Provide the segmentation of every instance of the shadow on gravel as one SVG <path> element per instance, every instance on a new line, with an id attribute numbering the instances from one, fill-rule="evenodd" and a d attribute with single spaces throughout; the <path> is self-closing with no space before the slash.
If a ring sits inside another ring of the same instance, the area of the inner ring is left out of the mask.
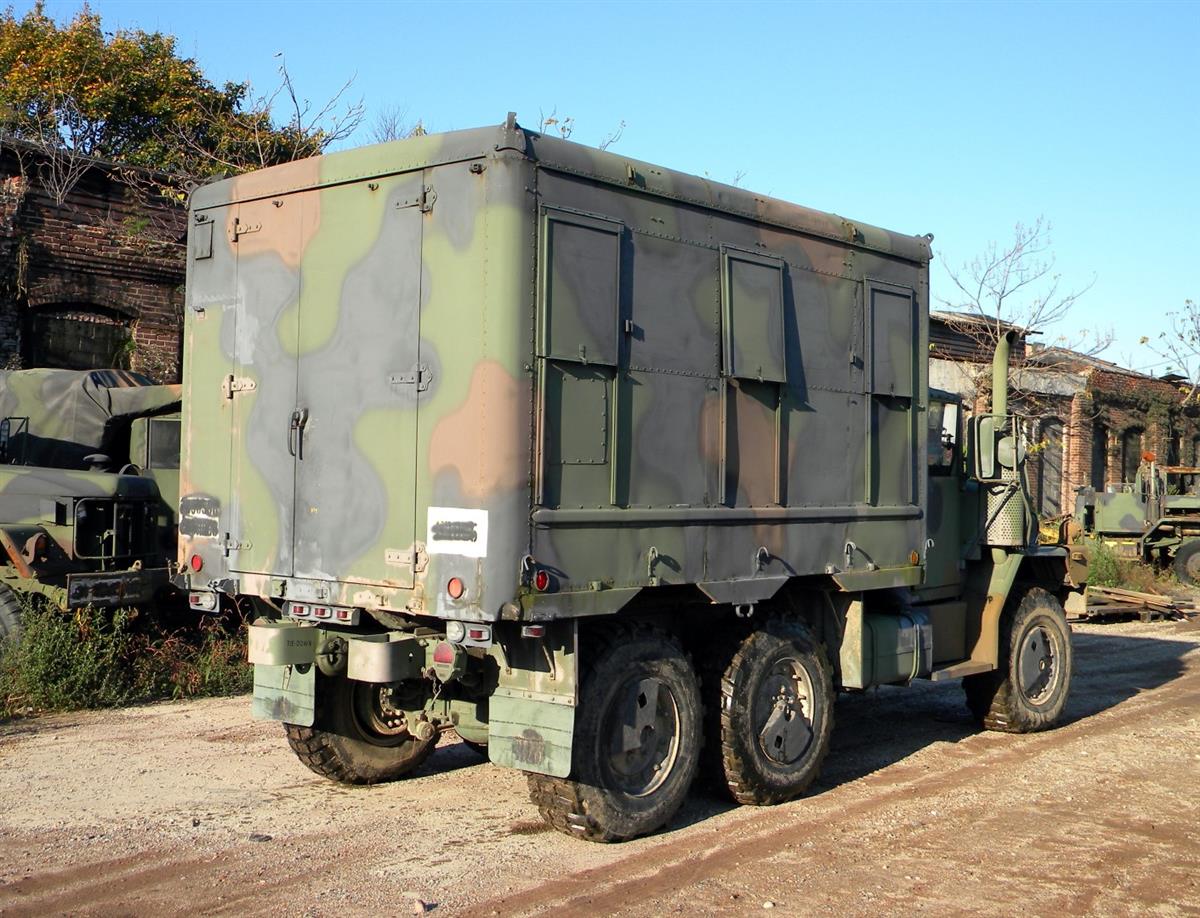
<path id="1" fill-rule="evenodd" d="M 808 794 L 816 795 L 903 761 L 914 753 L 934 743 L 956 743 L 982 731 L 967 712 L 960 682 L 941 684 L 919 681 L 908 687 L 885 687 L 858 694 L 842 694 L 837 702 L 831 748 L 820 777 Z M 1074 662 L 1071 692 L 1062 725 L 1078 722 L 1107 710 L 1140 693 L 1167 684 L 1185 672 L 1182 656 L 1200 647 L 1199 643 L 1167 639 L 1076 632 L 1073 636 Z M 719 798 L 719 791 L 699 787 L 670 828 L 681 829 L 733 808 L 733 804 Z"/>

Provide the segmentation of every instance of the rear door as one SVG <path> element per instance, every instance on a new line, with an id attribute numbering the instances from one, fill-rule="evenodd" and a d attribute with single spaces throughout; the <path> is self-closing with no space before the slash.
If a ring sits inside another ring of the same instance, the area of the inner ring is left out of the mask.
<path id="1" fill-rule="evenodd" d="M 237 298 L 232 340 L 224 343 L 233 356 L 225 393 L 230 407 L 231 444 L 229 505 L 232 509 L 228 546 L 231 570 L 285 576 L 293 575 L 294 501 L 295 461 L 291 444 L 295 436 L 290 427 L 296 401 L 297 347 L 302 266 L 308 229 L 318 194 L 311 192 L 241 203 L 227 229 L 237 262 Z"/>
<path id="2" fill-rule="evenodd" d="M 435 371 L 422 363 L 419 343 L 422 276 L 423 175 L 417 173 L 323 189 L 302 271 L 295 416 L 302 430 L 295 440 L 294 572 L 297 576 L 411 588 L 415 582 L 417 406 Z"/>

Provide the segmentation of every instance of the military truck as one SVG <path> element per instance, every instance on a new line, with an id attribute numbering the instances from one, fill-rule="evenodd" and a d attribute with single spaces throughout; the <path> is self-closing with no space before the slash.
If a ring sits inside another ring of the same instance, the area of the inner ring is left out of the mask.
<path id="1" fill-rule="evenodd" d="M 1085 543 L 1099 541 L 1107 544 L 1123 557 L 1149 563 L 1170 564 L 1181 582 L 1200 586 L 1200 497 L 1183 484 L 1200 474 L 1200 468 L 1159 465 L 1154 453 L 1146 451 L 1132 483 L 1112 486 L 1110 491 L 1099 493 L 1091 487 L 1077 490 L 1073 527 Z"/>
<path id="2" fill-rule="evenodd" d="M 291 747 L 311 770 L 340 782 L 371 783 L 409 774 L 433 752 L 440 731 L 455 730 L 495 763 L 527 771 L 532 798 L 550 825 L 586 840 L 618 841 L 659 829 L 680 806 L 702 763 L 739 803 L 776 804 L 806 790 L 828 750 L 836 693 L 920 679 L 963 679 L 970 708 L 985 726 L 1014 732 L 1044 728 L 1059 716 L 1069 688 L 1072 646 L 1057 595 L 1063 588 L 1063 549 L 1037 547 L 1020 442 L 1005 402 L 1006 342 L 994 410 L 967 423 L 956 399 L 927 391 L 929 237 L 902 235 L 523 129 L 511 115 L 504 124 L 331 154 L 203 186 L 191 195 L 178 583 L 196 609 L 215 608 L 221 594 L 250 599 L 260 611 L 249 638 L 255 716 L 282 721 Z"/>
<path id="3" fill-rule="evenodd" d="M 132 605 L 148 601 L 168 585 L 175 553 L 175 516 L 178 499 L 179 416 L 181 388 L 177 385 L 154 385 L 150 379 L 129 371 L 35 369 L 0 373 L 0 587 L 0 638 L 19 638 L 22 596 L 42 598 L 60 607 Z"/>

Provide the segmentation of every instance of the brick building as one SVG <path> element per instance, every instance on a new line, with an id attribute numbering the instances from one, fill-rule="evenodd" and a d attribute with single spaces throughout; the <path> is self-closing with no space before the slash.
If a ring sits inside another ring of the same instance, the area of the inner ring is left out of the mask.
<path id="1" fill-rule="evenodd" d="M 186 212 L 181 205 L 156 192 L 146 176 L 93 160 L 65 195 L 54 194 L 54 182 L 46 178 L 53 165 L 30 146 L 0 138 L 0 367 L 56 367 L 76 369 L 117 366 L 141 371 L 161 383 L 179 380 L 185 252 Z"/>
<path id="2" fill-rule="evenodd" d="M 1044 517 L 1052 518 L 1071 513 L 1076 489 L 1089 486 L 1103 492 L 1133 481 L 1143 452 L 1150 451 L 1166 466 L 1200 466 L 1200 407 L 1184 403 L 1188 387 L 1177 375 L 1158 378 L 1123 368 L 1113 363 L 1060 348 L 1038 347 L 1017 330 L 1019 337 L 1010 357 L 1013 395 L 1009 407 L 1025 416 L 1025 430 L 1031 446 L 1027 468 L 1035 502 Z M 990 354 L 986 336 L 971 327 L 980 320 L 954 314 L 932 313 L 930 325 L 930 385 L 957 393 L 979 409 L 986 407 L 990 380 Z"/>

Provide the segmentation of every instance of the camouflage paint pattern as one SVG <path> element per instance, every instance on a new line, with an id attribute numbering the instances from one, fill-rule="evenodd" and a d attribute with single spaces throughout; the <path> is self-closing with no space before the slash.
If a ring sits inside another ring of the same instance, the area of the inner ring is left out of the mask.
<path id="1" fill-rule="evenodd" d="M 921 580 L 910 558 L 922 556 L 929 243 L 522 129 L 511 121 L 502 127 L 433 135 L 302 161 L 202 187 L 192 196 L 185 336 L 185 403 L 179 563 L 202 565 L 181 584 L 281 599 L 306 599 L 365 608 L 385 622 L 404 612 L 464 620 L 547 619 L 614 612 L 649 587 L 689 583 L 726 602 L 765 599 L 789 577 L 851 572 L 878 586 Z M 460 601 L 446 594 L 452 576 L 467 585 Z M 532 589 L 533 572 L 551 575 L 547 592 Z"/>
<path id="2" fill-rule="evenodd" d="M 114 605 L 146 601 L 167 582 L 167 566 L 175 554 L 175 509 L 178 491 L 178 439 L 180 386 L 155 386 L 143 377 L 120 370 L 75 371 L 31 370 L 0 374 L 0 410 L 6 423 L 6 464 L 0 467 L 0 581 L 16 591 L 42 593 L 63 606 Z M 96 471 L 98 453 L 106 454 L 108 471 Z"/>

